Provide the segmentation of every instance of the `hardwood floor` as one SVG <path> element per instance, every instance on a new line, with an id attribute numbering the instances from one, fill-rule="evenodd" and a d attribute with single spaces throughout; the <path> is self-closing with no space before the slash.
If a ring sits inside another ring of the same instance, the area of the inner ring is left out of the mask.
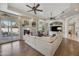
<path id="1" fill-rule="evenodd" d="M 0 45 L 0 55 L 3 56 L 44 56 L 41 54 L 37 51 L 29 46 L 23 41 L 15 41 L 17 42 L 13 42 Z M 55 56 L 74 56 L 77 55 L 75 56 L 79 55 L 79 42 L 72 40 L 67 39 L 63 39 L 63 40 L 60 45 L 55 54 Z"/>
<path id="2" fill-rule="evenodd" d="M 55 54 L 55 56 L 79 56 L 79 42 L 69 39 L 63 39 L 63 40 L 60 45 Z"/>
<path id="3" fill-rule="evenodd" d="M 41 54 L 29 46 L 23 41 L 15 41 L 17 42 L 13 42 L 5 44 L 0 45 L 0 55 L 5 56 L 41 56 L 43 54 Z"/>

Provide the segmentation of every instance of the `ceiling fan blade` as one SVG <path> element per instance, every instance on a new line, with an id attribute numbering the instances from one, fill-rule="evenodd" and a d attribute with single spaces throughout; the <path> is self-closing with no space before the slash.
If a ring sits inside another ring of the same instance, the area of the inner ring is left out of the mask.
<path id="1" fill-rule="evenodd" d="M 34 10 L 28 10 L 30 11 L 26 11 L 29 12 Z"/>
<path id="2" fill-rule="evenodd" d="M 41 5 L 39 4 L 37 4 L 36 7 L 37 8 Z"/>
<path id="3" fill-rule="evenodd" d="M 43 10 L 35 9 L 38 11 L 43 12 Z"/>
<path id="4" fill-rule="evenodd" d="M 28 7 L 32 9 L 32 7 L 28 5 L 25 5 Z"/>
<path id="5" fill-rule="evenodd" d="M 36 14 L 37 14 L 35 9 L 34 12 Z"/>

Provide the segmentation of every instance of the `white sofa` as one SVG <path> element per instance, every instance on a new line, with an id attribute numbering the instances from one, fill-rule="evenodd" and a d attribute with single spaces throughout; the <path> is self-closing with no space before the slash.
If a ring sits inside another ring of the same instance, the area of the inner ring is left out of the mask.
<path id="1" fill-rule="evenodd" d="M 27 44 L 31 46 L 31 47 L 35 49 L 44 55 L 49 56 L 55 55 L 54 54 L 55 52 L 59 46 L 62 40 L 62 35 L 58 35 L 54 37 L 40 37 L 34 36 L 26 35 L 24 36 L 23 37 L 23 38 Z"/>

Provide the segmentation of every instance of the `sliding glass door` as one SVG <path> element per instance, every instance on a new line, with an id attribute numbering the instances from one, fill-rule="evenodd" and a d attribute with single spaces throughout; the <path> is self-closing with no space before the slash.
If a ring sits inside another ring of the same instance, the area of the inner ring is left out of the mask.
<path id="1" fill-rule="evenodd" d="M 3 43 L 9 42 L 12 41 L 20 39 L 19 38 L 19 31 L 20 33 L 19 28 L 19 24 L 18 26 L 19 22 L 17 21 L 18 19 L 13 16 L 8 16 L 2 15 L 2 17 L 0 17 L 0 44 Z"/>
<path id="2" fill-rule="evenodd" d="M 1 34 L 3 35 L 0 35 L 4 38 L 9 38 L 7 39 L 11 38 L 9 39 L 17 37 L 19 34 L 19 28 L 16 24 L 17 22 L 13 20 L 10 20 L 6 19 L 8 20 L 2 19 L 1 22 Z M 16 40 L 16 39 L 15 38 L 15 40 Z"/>

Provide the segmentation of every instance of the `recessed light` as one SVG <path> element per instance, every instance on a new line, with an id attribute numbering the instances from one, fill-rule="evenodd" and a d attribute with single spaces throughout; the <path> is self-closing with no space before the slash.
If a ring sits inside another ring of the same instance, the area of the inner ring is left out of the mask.
<path id="1" fill-rule="evenodd" d="M 76 11 L 78 11 L 78 8 L 73 9 Z"/>

